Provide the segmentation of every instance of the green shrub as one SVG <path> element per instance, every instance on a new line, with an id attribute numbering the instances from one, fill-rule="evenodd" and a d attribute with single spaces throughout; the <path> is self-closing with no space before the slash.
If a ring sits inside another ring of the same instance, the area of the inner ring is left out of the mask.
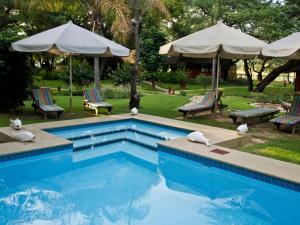
<path id="1" fill-rule="evenodd" d="M 187 95 L 187 92 L 182 90 L 180 91 L 180 95 L 185 96 Z"/>
<path id="2" fill-rule="evenodd" d="M 292 100 L 293 96 L 293 91 L 292 93 L 289 89 L 281 88 L 274 88 L 262 93 L 254 93 L 255 98 L 256 102 L 261 103 L 269 103 L 278 104 L 282 102 L 282 101 L 286 102 L 290 102 Z"/>
<path id="3" fill-rule="evenodd" d="M 200 74 L 201 75 L 197 76 L 195 81 L 198 85 L 199 83 L 199 86 L 205 89 L 207 89 L 207 87 L 211 85 L 212 81 L 212 77 L 210 76 L 208 76 Z"/>
<path id="4" fill-rule="evenodd" d="M 172 72 L 156 72 L 156 76 L 155 74 L 157 80 L 161 82 L 167 83 L 171 83 L 175 81 L 173 81 L 174 77 L 174 73 Z"/>
<path id="5" fill-rule="evenodd" d="M 101 93 L 104 99 L 126 99 L 130 98 L 130 87 L 128 86 L 122 86 L 121 84 L 121 86 L 109 88 L 103 88 L 103 90 L 101 90 Z"/>
<path id="6" fill-rule="evenodd" d="M 43 70 L 42 71 L 40 74 L 42 79 L 45 80 L 57 80 L 62 79 L 68 76 L 69 74 L 68 75 L 67 71 L 61 70 L 56 70 L 48 72 L 47 72 Z"/>
<path id="7" fill-rule="evenodd" d="M 182 69 L 178 69 L 178 70 L 174 72 L 174 80 L 178 83 L 187 83 L 189 78 L 188 79 L 188 75 L 186 71 Z"/>
<path id="8" fill-rule="evenodd" d="M 86 60 L 82 60 L 76 59 L 77 60 L 73 60 L 72 68 L 72 72 L 73 80 L 74 85 L 81 87 L 82 86 L 90 84 L 94 79 L 94 71 L 92 67 Z M 69 68 L 65 68 L 61 73 L 62 74 L 64 74 L 63 77 L 66 83 L 69 83 Z"/>
<path id="9" fill-rule="evenodd" d="M 112 80 L 113 84 L 117 86 L 120 85 L 126 85 L 130 83 L 131 81 L 131 74 L 132 68 L 130 64 L 126 62 L 122 64 L 118 64 L 116 69 L 114 70 L 110 70 L 108 74 L 109 78 Z"/>
<path id="10" fill-rule="evenodd" d="M 18 33 L 18 30 L 14 30 L 12 26 L 8 27 L 9 28 L 1 27 L 3 28 L 0 32 L 0 97 L 0 111 L 5 111 L 17 108 L 24 105 L 24 101 L 28 99 L 30 95 L 30 89 L 33 84 L 30 65 L 26 54 L 14 52 L 10 51 L 10 46 L 12 42 L 16 41 L 18 37 L 14 36 Z"/>

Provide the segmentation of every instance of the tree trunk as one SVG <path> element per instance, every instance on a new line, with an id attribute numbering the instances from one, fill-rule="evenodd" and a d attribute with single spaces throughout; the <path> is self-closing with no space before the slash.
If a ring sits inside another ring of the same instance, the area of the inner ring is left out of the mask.
<path id="1" fill-rule="evenodd" d="M 101 90 L 101 77 L 103 73 L 107 60 L 107 58 L 106 57 L 102 57 L 101 60 L 100 64 L 99 61 L 99 57 L 94 57 L 94 75 L 95 87 L 96 89 Z"/>
<path id="2" fill-rule="evenodd" d="M 136 82 L 138 74 L 138 68 L 140 56 L 140 51 L 139 32 L 140 21 L 139 4 L 139 0 L 135 0 L 133 1 L 134 11 L 134 23 L 133 21 L 134 28 L 135 48 L 136 48 L 135 61 L 135 62 L 132 68 L 131 81 L 131 92 L 130 97 L 129 108 L 131 109 L 134 107 L 139 108 L 139 97 L 137 93 L 136 84 Z"/>
<path id="3" fill-rule="evenodd" d="M 261 69 L 257 75 L 257 79 L 260 83 L 261 82 L 263 78 L 262 77 L 262 72 Z"/>
<path id="4" fill-rule="evenodd" d="M 253 81 L 252 76 L 249 69 L 249 65 L 247 60 L 243 60 L 244 62 L 244 68 L 245 72 L 248 82 L 248 89 L 251 93 L 253 90 Z"/>
<path id="5" fill-rule="evenodd" d="M 151 79 L 152 89 L 155 90 L 156 88 L 156 83 L 155 79 Z"/>
<path id="6" fill-rule="evenodd" d="M 295 87 L 295 92 L 300 93 L 300 70 L 296 72 Z"/>
<path id="7" fill-rule="evenodd" d="M 257 92 L 263 92 L 267 85 L 268 85 L 278 77 L 281 73 L 290 72 L 295 67 L 297 67 L 297 64 L 300 64 L 295 61 L 289 61 L 284 64 L 274 69 L 258 84 L 257 85 L 254 91 Z"/>
<path id="8" fill-rule="evenodd" d="M 98 61 L 100 61 L 99 57 L 94 57 L 94 78 L 95 88 L 99 90 L 100 92 L 101 87 L 100 83 L 101 79 L 101 76 L 105 66 L 107 58 L 106 60 L 106 57 L 104 61 L 102 58 L 101 63 Z M 90 20 L 92 23 L 92 32 L 103 35 L 101 28 L 101 19 L 100 21 L 101 16 L 100 12 L 98 8 L 95 9 L 91 11 L 93 12 L 90 15 Z"/>

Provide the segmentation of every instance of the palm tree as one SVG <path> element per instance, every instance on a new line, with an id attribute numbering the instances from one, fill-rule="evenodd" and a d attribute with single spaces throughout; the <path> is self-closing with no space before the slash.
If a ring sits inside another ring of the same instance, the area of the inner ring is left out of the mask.
<path id="1" fill-rule="evenodd" d="M 137 93 L 136 85 L 136 81 L 138 76 L 138 68 L 140 61 L 140 44 L 139 35 L 141 22 L 144 15 L 148 12 L 152 10 L 156 10 L 162 14 L 166 19 L 170 18 L 169 12 L 168 11 L 163 1 L 164 0 L 129 0 L 129 5 L 131 5 L 133 12 L 134 18 L 132 21 L 132 23 L 134 31 L 134 38 L 136 51 L 135 58 L 135 62 L 132 69 L 131 84 L 131 90 L 129 106 L 130 109 L 134 107 L 139 107 L 139 97 Z"/>
<path id="2" fill-rule="evenodd" d="M 113 21 L 110 28 L 110 31 L 115 38 L 123 42 L 126 42 L 130 34 L 131 28 L 130 10 L 127 4 L 122 0 L 74 0 L 76 1 L 68 0 L 31 0 L 31 8 L 35 7 L 41 9 L 50 9 L 54 6 L 60 5 L 64 4 L 69 5 L 80 4 L 81 8 L 85 11 L 91 31 L 103 35 L 103 31 L 102 28 L 105 27 L 107 18 L 109 18 Z M 106 58 L 101 59 L 101 64 L 99 67 L 99 57 L 94 57 L 95 83 L 95 87 L 100 90 L 100 79 L 106 62 Z"/>

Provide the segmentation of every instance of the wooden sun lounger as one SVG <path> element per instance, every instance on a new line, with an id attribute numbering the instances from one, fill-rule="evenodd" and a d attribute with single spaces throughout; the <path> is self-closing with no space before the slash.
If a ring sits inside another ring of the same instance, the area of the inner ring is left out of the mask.
<path id="1" fill-rule="evenodd" d="M 57 113 L 57 117 L 59 118 L 60 116 L 64 111 L 65 110 L 61 107 L 55 104 L 54 100 L 53 100 L 50 88 L 41 88 L 39 89 L 32 89 L 32 94 L 33 102 L 32 106 L 33 106 L 35 111 L 37 110 L 41 111 L 44 115 L 44 119 L 47 119 L 48 114 L 51 113 Z"/>
<path id="2" fill-rule="evenodd" d="M 206 93 L 204 97 L 200 103 L 189 106 L 182 106 L 178 108 L 178 111 L 183 113 L 185 118 L 188 114 L 190 114 L 194 117 L 196 113 L 210 110 L 212 111 L 210 112 L 214 112 L 215 108 L 216 95 L 216 91 L 212 90 Z M 218 100 L 218 108 L 216 109 L 222 110 L 222 104 L 221 97 L 223 93 L 220 89 L 218 92 L 217 102 Z"/>
<path id="3" fill-rule="evenodd" d="M 274 123 L 275 127 L 276 126 L 279 130 L 282 124 L 283 125 L 288 126 L 292 128 L 292 134 L 294 135 L 296 131 L 298 125 L 300 125 L 300 95 L 298 94 L 297 93 L 294 97 L 293 103 L 292 103 L 288 114 L 287 115 L 272 119 L 270 122 Z"/>
<path id="4" fill-rule="evenodd" d="M 98 89 L 93 88 L 88 90 L 83 90 L 84 102 L 84 106 L 87 110 L 88 109 L 94 110 L 96 115 L 97 115 L 100 108 L 104 108 L 108 110 L 108 111 L 110 115 L 113 107 L 111 104 L 110 104 L 102 100 L 100 93 Z"/>
<path id="5" fill-rule="evenodd" d="M 275 114 L 276 114 L 280 111 L 278 109 L 268 108 L 254 108 L 256 109 L 244 110 L 237 111 L 231 112 L 229 113 L 229 117 L 233 119 L 234 124 L 240 123 L 238 121 L 242 122 L 243 123 L 248 123 L 250 119 L 254 119 L 257 118 L 262 121 L 264 121 L 269 120 L 273 118 Z"/>

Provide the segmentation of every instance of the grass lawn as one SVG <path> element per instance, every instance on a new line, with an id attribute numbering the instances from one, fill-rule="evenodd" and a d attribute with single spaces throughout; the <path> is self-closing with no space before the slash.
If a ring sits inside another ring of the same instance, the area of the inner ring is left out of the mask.
<path id="1" fill-rule="evenodd" d="M 275 139 L 269 139 L 264 143 L 241 147 L 239 150 L 247 152 L 254 154 L 265 156 L 281 160 L 291 162 L 298 164 L 300 164 L 300 140 L 299 135 L 295 137 L 288 137 L 284 138 L 280 137 Z"/>
<path id="2" fill-rule="evenodd" d="M 279 132 L 269 123 L 265 123 L 250 129 L 252 136 L 261 141 L 245 146 L 241 146 L 239 150 L 295 163 L 300 164 L 300 144 L 299 131 L 294 138 L 289 133 Z M 187 96 L 177 95 L 168 95 L 152 91 L 142 86 L 142 89 L 145 89 L 144 93 L 148 93 L 142 96 L 140 113 L 148 114 L 175 119 L 181 119 L 181 114 L 175 109 L 178 107 L 186 103 L 193 93 L 187 93 Z M 28 101 L 23 108 L 16 112 L 8 114 L 9 113 L 0 113 L 0 126 L 9 126 L 9 118 L 20 118 L 24 124 L 44 122 L 42 115 L 38 113 L 34 113 L 31 105 L 32 101 Z M 73 96 L 73 114 L 68 113 L 69 100 L 69 96 L 55 96 L 57 104 L 65 108 L 66 110 L 61 119 L 70 119 L 94 116 L 92 111 L 83 111 L 82 100 L 83 100 L 81 96 Z M 188 118 L 182 120 L 191 122 L 235 130 L 236 126 L 232 124 L 231 120 L 227 117 L 225 111 L 224 115 L 216 117 L 208 113 L 195 118 L 196 119 Z M 253 100 L 251 99 L 238 96 L 233 96 L 225 95 L 222 99 L 223 103 L 227 105 L 226 111 L 242 109 L 248 109 L 253 108 L 250 104 Z M 113 114 L 128 113 L 128 99 L 108 99 L 107 101 L 114 105 Z M 57 117 L 53 116 L 48 119 L 48 121 L 55 121 Z M 202 89 L 197 94 L 205 92 Z M 243 93 L 243 90 L 235 89 Z"/>

